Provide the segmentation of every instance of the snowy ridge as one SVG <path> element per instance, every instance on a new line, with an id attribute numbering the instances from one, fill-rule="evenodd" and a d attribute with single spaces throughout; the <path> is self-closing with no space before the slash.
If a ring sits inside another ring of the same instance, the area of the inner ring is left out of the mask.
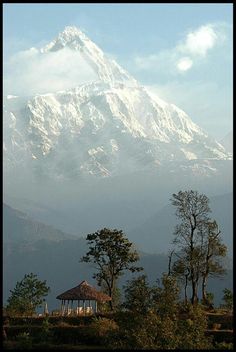
<path id="1" fill-rule="evenodd" d="M 66 47 L 71 49 L 80 51 L 86 61 L 95 70 L 99 80 L 91 82 L 63 91 L 36 96 L 25 101 L 18 97 L 8 97 L 4 103 L 4 160 L 6 168 L 11 168 L 20 163 L 26 164 L 30 167 L 37 170 L 43 170 L 44 174 L 50 177 L 64 177 L 69 178 L 89 174 L 105 177 L 127 172 L 147 168 L 159 168 L 163 162 L 212 159 L 231 159 L 231 154 L 226 152 L 223 146 L 210 138 L 207 133 L 197 126 L 186 113 L 177 107 L 162 100 L 148 91 L 116 63 L 105 56 L 102 51 L 79 30 L 74 27 L 66 27 L 64 31 L 53 41 L 40 51 L 43 53 L 61 50 Z"/>
<path id="2" fill-rule="evenodd" d="M 42 53 L 50 51 L 56 51 L 61 50 L 66 47 L 80 52 L 83 56 L 86 62 L 88 62 L 97 74 L 101 81 L 110 83 L 118 81 L 125 82 L 129 84 L 134 86 L 138 84 L 136 80 L 132 77 L 122 68 L 113 60 L 109 60 L 104 54 L 100 48 L 95 44 L 81 31 L 75 27 L 65 27 L 63 32 L 59 33 L 58 37 L 42 49 L 41 50 Z"/>

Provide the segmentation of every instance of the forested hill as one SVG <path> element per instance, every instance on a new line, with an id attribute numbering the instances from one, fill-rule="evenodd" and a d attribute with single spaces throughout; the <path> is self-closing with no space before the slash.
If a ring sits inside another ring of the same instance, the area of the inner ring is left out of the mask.
<path id="1" fill-rule="evenodd" d="M 3 205 L 3 242 L 32 242 L 42 239 L 48 239 L 46 240 L 56 241 L 76 238 L 75 236 L 65 233 L 51 226 L 42 223 L 32 219 L 22 212 L 12 208 L 4 203 Z"/>

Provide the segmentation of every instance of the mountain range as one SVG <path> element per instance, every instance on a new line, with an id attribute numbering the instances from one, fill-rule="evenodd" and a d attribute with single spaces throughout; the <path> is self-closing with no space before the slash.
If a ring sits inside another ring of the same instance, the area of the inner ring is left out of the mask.
<path id="1" fill-rule="evenodd" d="M 85 34 L 75 27 L 66 27 L 57 38 L 38 51 L 43 60 L 48 54 L 68 52 L 72 55 L 76 52 L 79 56 L 93 72 L 93 79 L 70 89 L 57 92 L 50 92 L 29 97 L 17 97 L 9 94 L 4 100 L 4 170 L 7 177 L 23 166 L 32 172 L 34 178 L 48 178 L 56 180 L 77 179 L 90 176 L 107 177 L 115 176 L 145 169 L 160 170 L 165 163 L 177 162 L 183 165 L 187 163 L 187 167 L 195 174 L 196 170 L 190 162 L 194 161 L 200 167 L 207 164 L 209 174 L 215 171 L 211 164 L 215 160 L 232 160 L 232 154 L 200 128 L 185 112 L 175 105 L 164 101 L 151 93 L 113 60 L 107 57 L 98 46 L 91 41 Z"/>

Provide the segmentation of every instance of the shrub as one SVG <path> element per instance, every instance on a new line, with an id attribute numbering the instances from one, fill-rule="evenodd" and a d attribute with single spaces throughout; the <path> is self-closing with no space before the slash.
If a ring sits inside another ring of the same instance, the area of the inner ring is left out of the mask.
<path id="1" fill-rule="evenodd" d="M 224 307 L 229 310 L 232 310 L 233 308 L 233 294 L 231 290 L 226 288 L 223 291 L 224 295 L 223 296 L 223 300 L 224 302 L 223 307 Z"/>
<path id="2" fill-rule="evenodd" d="M 26 350 L 27 349 L 31 349 L 32 347 L 32 337 L 28 334 L 30 333 L 23 332 L 25 333 L 22 333 L 18 335 L 17 335 L 16 339 L 17 343 L 17 348 L 20 349 Z"/>
<path id="3" fill-rule="evenodd" d="M 108 332 L 112 331 L 117 329 L 118 327 L 117 323 L 113 320 L 99 317 L 100 318 L 94 318 L 93 322 L 91 323 L 90 328 L 94 333 L 94 334 L 100 336 L 98 337 L 103 337 L 107 335 Z"/>
<path id="4" fill-rule="evenodd" d="M 215 349 L 226 350 L 230 350 L 232 349 L 233 351 L 233 343 L 219 342 L 221 343 L 216 343 L 215 345 Z"/>
<path id="5" fill-rule="evenodd" d="M 206 336 L 205 332 L 206 332 L 208 326 L 208 322 L 207 317 L 203 309 L 199 306 L 193 306 L 189 308 L 188 319 L 179 319 L 177 322 L 178 328 L 176 333 L 179 339 L 178 344 L 178 349 L 208 349 L 212 347 L 211 338 Z"/>
<path id="6" fill-rule="evenodd" d="M 175 335 L 176 325 L 176 321 L 168 317 L 162 318 L 154 313 L 150 312 L 145 315 L 138 314 L 129 312 L 123 312 L 116 315 L 116 320 L 118 324 L 119 329 L 115 330 L 111 336 L 110 335 L 109 347 L 119 349 L 168 349 L 175 348 L 177 344 L 176 342 L 177 340 Z"/>
<path id="7" fill-rule="evenodd" d="M 104 344 L 109 343 L 109 342 L 113 335 L 118 329 L 118 325 L 117 324 L 114 320 L 106 318 L 102 318 L 101 317 L 97 318 L 94 318 L 90 326 L 89 327 L 89 334 L 91 334 L 91 339 L 93 343 L 97 343 L 100 345 Z"/>

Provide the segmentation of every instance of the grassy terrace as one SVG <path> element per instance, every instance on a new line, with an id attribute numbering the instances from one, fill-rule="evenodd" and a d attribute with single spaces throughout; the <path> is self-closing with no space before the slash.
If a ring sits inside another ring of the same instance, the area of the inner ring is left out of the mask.
<path id="1" fill-rule="evenodd" d="M 47 317 L 4 317 L 4 324 L 3 324 L 5 335 L 3 346 L 6 349 L 46 349 L 65 350 L 69 349 L 74 350 L 93 349 L 91 350 L 108 349 L 106 341 L 109 333 L 113 328 L 113 324 L 115 324 L 116 314 L 99 314 L 96 316 L 65 317 L 55 317 L 51 316 Z M 213 347 L 227 349 L 233 348 L 233 318 L 232 314 L 225 312 L 218 312 L 206 312 L 208 319 L 208 328 L 206 332 L 206 336 L 213 336 Z"/>

